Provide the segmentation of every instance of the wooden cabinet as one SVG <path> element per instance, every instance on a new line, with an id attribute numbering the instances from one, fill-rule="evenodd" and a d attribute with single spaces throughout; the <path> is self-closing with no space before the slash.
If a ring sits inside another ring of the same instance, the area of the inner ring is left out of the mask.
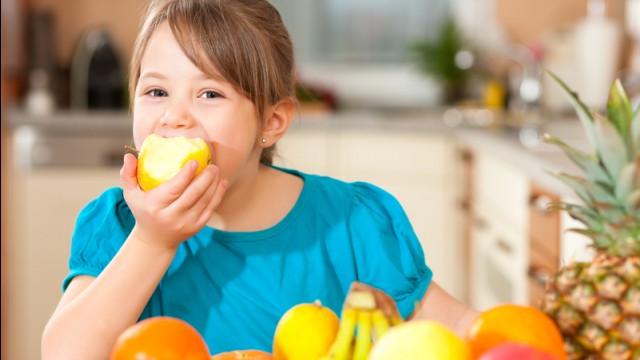
<path id="1" fill-rule="evenodd" d="M 539 306 L 543 298 L 547 281 L 558 271 L 560 260 L 560 243 L 561 237 L 560 214 L 558 211 L 549 209 L 550 204 L 560 201 L 560 197 L 556 194 L 533 183 L 532 186 L 529 207 L 530 230 L 529 237 L 529 261 L 528 276 L 529 304 L 533 306 Z"/>
<path id="2" fill-rule="evenodd" d="M 391 193 L 399 200 L 407 214 L 422 244 L 427 262 L 434 272 L 434 279 L 455 297 L 462 298 L 465 272 L 461 270 L 462 246 L 460 240 L 459 212 L 461 180 L 458 174 L 459 153 L 455 140 L 447 133 L 433 133 L 398 129 L 354 128 L 332 129 L 308 126 L 293 129 L 280 141 L 276 165 L 287 166 L 334 177 L 347 181 L 364 181 L 372 183 Z"/>

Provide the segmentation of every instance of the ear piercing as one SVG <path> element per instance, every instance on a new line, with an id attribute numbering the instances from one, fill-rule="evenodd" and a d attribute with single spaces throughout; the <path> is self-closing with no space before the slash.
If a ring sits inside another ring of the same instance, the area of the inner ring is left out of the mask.
<path id="1" fill-rule="evenodd" d="M 261 141 L 264 145 L 265 143 L 266 145 L 267 139 L 263 137 L 262 139 L 261 137 Z"/>

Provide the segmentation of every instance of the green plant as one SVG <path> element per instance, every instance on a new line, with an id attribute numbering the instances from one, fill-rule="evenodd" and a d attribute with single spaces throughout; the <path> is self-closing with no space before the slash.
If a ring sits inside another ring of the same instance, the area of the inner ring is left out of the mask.
<path id="1" fill-rule="evenodd" d="M 460 67 L 456 62 L 456 58 L 465 48 L 466 44 L 454 21 L 450 19 L 444 25 L 438 38 L 434 42 L 420 41 L 415 43 L 409 48 L 420 71 L 434 77 L 445 86 L 445 90 L 451 95 L 456 95 L 455 92 L 462 92 L 467 82 L 469 75 L 469 69 Z"/>

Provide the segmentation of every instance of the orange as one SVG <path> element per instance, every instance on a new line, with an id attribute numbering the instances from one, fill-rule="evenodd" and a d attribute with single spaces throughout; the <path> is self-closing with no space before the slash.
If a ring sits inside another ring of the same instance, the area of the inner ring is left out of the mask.
<path id="1" fill-rule="evenodd" d="M 127 328 L 117 339 L 111 354 L 111 360 L 209 360 L 210 356 L 207 345 L 196 329 L 186 322 L 176 318 L 165 316 L 159 316 L 143 320 Z"/>
<path id="2" fill-rule="evenodd" d="M 274 360 L 270 353 L 258 350 L 248 349 L 250 350 L 238 350 L 220 353 L 212 356 L 210 360 Z"/>
<path id="3" fill-rule="evenodd" d="M 564 348 L 562 336 L 554 323 L 548 316 L 538 309 L 533 307 L 509 304 L 503 304 L 482 313 L 477 317 L 467 331 L 465 337 L 475 358 L 479 357 L 490 349 L 507 342 L 527 345 L 548 353 L 562 360 L 567 358 Z"/>
<path id="4" fill-rule="evenodd" d="M 336 337 L 339 326 L 339 318 L 331 309 L 323 306 L 319 300 L 312 303 L 305 303 L 296 305 L 291 308 L 282 316 L 277 325 L 274 336 L 273 351 L 273 356 L 275 360 L 298 360 L 319 359 L 327 354 Z"/>

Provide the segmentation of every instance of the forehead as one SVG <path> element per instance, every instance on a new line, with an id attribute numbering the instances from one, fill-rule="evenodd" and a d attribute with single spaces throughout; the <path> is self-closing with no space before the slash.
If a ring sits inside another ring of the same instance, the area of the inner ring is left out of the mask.
<path id="1" fill-rule="evenodd" d="M 149 39 L 143 54 L 141 61 L 141 70 L 149 66 L 165 66 L 173 71 L 177 71 L 177 65 L 188 65 L 194 68 L 198 71 L 215 80 L 227 82 L 225 78 L 221 75 L 213 61 L 205 51 L 200 41 L 193 33 L 190 29 L 176 26 L 177 35 L 170 24 L 166 20 L 157 26 L 150 34 Z"/>

